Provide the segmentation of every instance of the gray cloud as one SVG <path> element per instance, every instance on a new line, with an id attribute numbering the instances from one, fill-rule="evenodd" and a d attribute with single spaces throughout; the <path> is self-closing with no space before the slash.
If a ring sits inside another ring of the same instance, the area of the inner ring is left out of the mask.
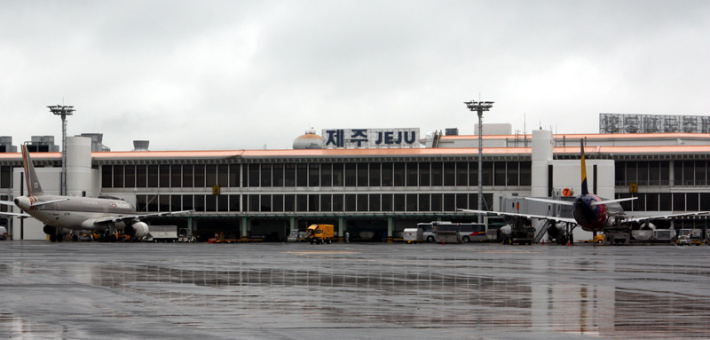
<path id="1" fill-rule="evenodd" d="M 475 118 L 461 102 L 478 98 L 497 101 L 486 122 L 512 122 L 514 130 L 522 130 L 525 116 L 528 130 L 539 125 L 555 127 L 559 132 L 597 132 L 597 112 L 668 114 L 707 114 L 709 106 L 710 52 L 710 3 L 703 1 L 668 2 L 664 1 L 476 1 L 342 1 L 196 2 L 188 1 L 40 2 L 10 1 L 0 6 L 0 135 L 13 135 L 16 144 L 40 134 L 60 135 L 60 123 L 45 107 L 64 101 L 78 109 L 69 124 L 69 133 L 104 132 L 104 142 L 115 150 L 131 150 L 131 139 L 150 139 L 153 150 L 200 149 L 285 148 L 307 128 L 394 127 L 418 127 L 425 131 L 458 126 L 463 134 L 472 134 Z"/>

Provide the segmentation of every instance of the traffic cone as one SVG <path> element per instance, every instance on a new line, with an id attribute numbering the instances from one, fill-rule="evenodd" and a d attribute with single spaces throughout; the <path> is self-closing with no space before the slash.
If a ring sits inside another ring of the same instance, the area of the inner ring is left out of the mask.
<path id="1" fill-rule="evenodd" d="M 545 245 L 545 242 L 543 238 L 542 243 L 542 245 Z"/>

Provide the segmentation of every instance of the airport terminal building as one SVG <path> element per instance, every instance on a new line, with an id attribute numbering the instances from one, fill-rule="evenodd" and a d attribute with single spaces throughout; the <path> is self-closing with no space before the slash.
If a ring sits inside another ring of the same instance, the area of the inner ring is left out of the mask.
<path id="1" fill-rule="evenodd" d="M 476 215 L 457 212 L 459 208 L 478 209 L 478 136 L 432 133 L 422 137 L 417 129 L 323 129 L 320 136 L 312 130 L 294 140 L 294 149 L 283 150 L 187 151 L 107 151 L 91 146 L 97 142 L 88 137 L 69 137 L 67 143 L 67 194 L 74 196 L 111 196 L 127 200 L 141 212 L 195 211 L 186 215 L 150 218 L 147 222 L 154 225 L 179 225 L 203 241 L 219 232 L 231 238 L 249 238 L 281 242 L 294 230 L 304 230 L 312 223 L 333 223 L 340 238 L 348 231 L 352 241 L 386 242 L 398 238 L 404 228 L 435 220 L 467 222 L 476 221 Z M 580 144 L 584 142 L 590 191 L 607 198 L 639 197 L 622 205 L 630 216 L 652 216 L 671 213 L 710 210 L 710 192 L 707 157 L 710 153 L 710 133 L 700 131 L 579 134 L 554 134 L 546 130 L 537 130 L 530 134 L 515 134 L 505 131 L 482 135 L 482 186 L 485 210 L 501 210 L 500 198 L 508 196 L 558 197 L 567 189 L 575 194 L 580 192 Z M 24 194 L 21 155 L 10 148 L 0 156 L 0 198 L 5 201 Z M 59 193 L 61 152 L 32 153 L 45 192 Z M 45 239 L 41 225 L 36 220 L 12 218 L 0 221 L 7 226 L 14 240 Z M 707 228 L 707 218 L 700 216 L 653 222 L 659 228 Z M 575 229 L 576 240 L 590 239 L 592 235 Z"/>

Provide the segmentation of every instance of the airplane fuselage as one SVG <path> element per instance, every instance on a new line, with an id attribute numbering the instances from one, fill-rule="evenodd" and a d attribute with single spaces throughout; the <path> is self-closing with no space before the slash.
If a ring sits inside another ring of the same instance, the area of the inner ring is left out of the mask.
<path id="1" fill-rule="evenodd" d="M 47 225 L 59 228 L 74 230 L 106 229 L 106 225 L 95 225 L 92 221 L 102 218 L 137 215 L 136 211 L 132 204 L 124 201 L 99 198 L 56 196 L 47 195 L 41 195 L 43 196 L 17 197 L 14 202 L 21 210 Z M 61 201 L 42 205 L 36 205 L 46 201 L 62 200 Z M 114 225 L 117 228 L 125 227 L 124 222 L 118 222 Z"/>
<path id="2" fill-rule="evenodd" d="M 572 213 L 574 218 L 581 227 L 586 231 L 600 231 L 607 228 L 614 227 L 614 218 L 610 218 L 610 216 L 616 217 L 623 213 L 622 207 L 617 203 L 593 204 L 595 202 L 600 202 L 604 200 L 593 194 L 587 194 L 578 197 L 574 200 Z"/>

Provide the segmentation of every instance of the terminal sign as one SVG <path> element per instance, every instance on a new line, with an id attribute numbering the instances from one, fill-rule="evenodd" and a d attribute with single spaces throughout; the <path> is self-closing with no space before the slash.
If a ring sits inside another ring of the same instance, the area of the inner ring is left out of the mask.
<path id="1" fill-rule="evenodd" d="M 401 128 L 399 129 L 326 129 L 322 130 L 322 134 L 325 144 L 325 148 L 332 149 L 345 148 L 349 149 L 356 148 L 416 148 L 420 147 L 419 138 L 420 136 L 418 128 Z"/>

